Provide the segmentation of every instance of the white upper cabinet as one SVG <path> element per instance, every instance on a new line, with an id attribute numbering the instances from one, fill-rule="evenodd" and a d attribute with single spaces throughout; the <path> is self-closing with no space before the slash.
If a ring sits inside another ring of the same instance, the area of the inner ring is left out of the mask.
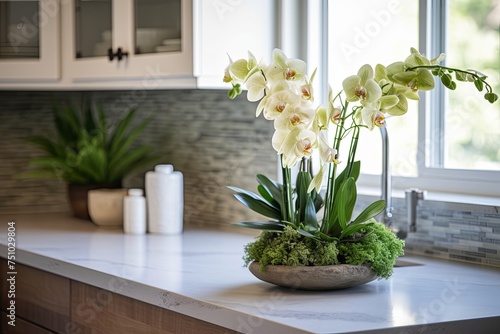
<path id="1" fill-rule="evenodd" d="M 229 88 L 228 84 L 222 82 L 224 71 L 229 62 L 228 55 L 234 60 L 241 58 L 247 58 L 247 51 L 251 51 L 258 59 L 264 58 L 267 62 L 276 43 L 277 29 L 276 1 L 270 0 L 195 0 L 194 23 L 195 66 L 194 71 L 199 88 Z"/>
<path id="2" fill-rule="evenodd" d="M 222 80 L 224 70 L 228 63 L 228 54 L 234 59 L 247 57 L 247 51 L 253 52 L 256 57 L 269 57 L 278 39 L 277 18 L 277 0 L 33 0 L 0 0 L 0 89 L 144 89 L 167 88 L 229 88 Z"/>
<path id="3" fill-rule="evenodd" d="M 60 31 L 59 8 L 59 2 L 55 0 L 21 1 L 8 1 L 0 0 L 0 83 L 13 82 L 56 82 L 60 77 L 59 37 Z"/>
<path id="4" fill-rule="evenodd" d="M 76 0 L 62 2 L 62 36 L 63 73 L 75 83 L 107 82 L 134 81 L 154 78 L 158 83 L 165 80 L 193 77 L 192 18 L 192 2 L 187 0 Z"/>

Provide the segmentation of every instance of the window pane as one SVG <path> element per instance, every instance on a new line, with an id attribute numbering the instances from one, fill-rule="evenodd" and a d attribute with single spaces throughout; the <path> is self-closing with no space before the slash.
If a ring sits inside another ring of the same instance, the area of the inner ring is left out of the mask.
<path id="1" fill-rule="evenodd" d="M 448 93 L 448 107 L 445 114 L 445 139 L 444 168 L 451 168 L 486 170 L 500 170 L 500 105 L 498 101 L 494 104 L 488 103 L 483 97 L 485 90 L 479 93 L 473 84 L 458 82 L 456 91 Z M 499 79 L 500 73 L 500 44 L 499 27 L 500 18 L 498 1 L 490 0 L 455 0 L 449 2 L 448 46 L 446 65 L 452 67 L 477 69 L 488 76 L 488 81 L 493 87 L 494 92 L 499 93 L 500 89 Z"/>
<path id="2" fill-rule="evenodd" d="M 367 0 L 350 1 L 346 0 L 329 1 L 329 81 L 335 93 L 342 89 L 341 83 L 346 77 L 356 74 L 359 68 L 368 62 L 373 67 L 378 63 L 386 65 L 396 61 L 403 61 L 410 53 L 410 47 L 418 48 L 418 1 L 397 2 L 390 0 L 379 1 Z M 408 176 L 417 176 L 416 162 L 418 122 L 418 107 L 416 102 L 409 101 L 409 109 L 406 115 L 387 119 L 387 125 L 390 142 L 390 152 L 393 175 Z M 381 155 L 381 135 L 377 129 L 371 131 L 363 129 L 360 138 L 357 156 L 363 163 L 362 172 L 368 174 L 380 174 L 382 162 Z M 341 161 L 348 158 L 340 156 Z"/>

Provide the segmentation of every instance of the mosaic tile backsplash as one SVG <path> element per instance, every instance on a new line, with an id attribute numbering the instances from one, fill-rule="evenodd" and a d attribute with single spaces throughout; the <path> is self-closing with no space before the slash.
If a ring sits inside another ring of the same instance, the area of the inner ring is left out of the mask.
<path id="1" fill-rule="evenodd" d="M 255 174 L 262 173 L 272 177 L 276 177 L 276 154 L 269 143 L 273 132 L 272 124 L 254 116 L 255 105 L 246 101 L 243 95 L 235 101 L 229 101 L 225 91 L 209 90 L 174 90 L 141 92 L 119 91 L 81 92 L 42 92 L 0 91 L 0 129 L 2 136 L 0 143 L 0 214 L 28 213 L 47 212 L 68 212 L 65 183 L 56 180 L 16 179 L 16 174 L 26 169 L 29 159 L 42 153 L 24 140 L 29 135 L 46 133 L 53 130 L 51 104 L 55 100 L 78 100 L 85 96 L 100 101 L 111 117 L 118 117 L 129 107 L 139 107 L 138 120 L 151 116 L 154 120 L 139 141 L 149 143 L 162 158 L 162 162 L 172 164 L 185 175 L 185 224 L 207 224 L 226 228 L 233 222 L 250 219 L 261 219 L 236 202 L 225 186 L 230 185 L 251 189 L 256 187 Z M 409 234 L 406 240 L 406 252 L 410 253 L 500 267 L 500 206 L 487 206 L 438 202 L 423 200 L 418 207 L 417 231 Z M 404 200 L 396 197 L 393 201 L 395 225 L 405 228 L 407 220 Z M 144 172 L 154 168 L 150 166 L 125 179 L 124 187 L 144 187 Z M 360 196 L 359 206 L 363 205 L 374 198 Z"/>

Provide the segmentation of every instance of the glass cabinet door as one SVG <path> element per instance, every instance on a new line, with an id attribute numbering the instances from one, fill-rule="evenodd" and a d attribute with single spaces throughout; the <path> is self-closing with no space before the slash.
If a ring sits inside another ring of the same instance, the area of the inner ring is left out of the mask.
<path id="1" fill-rule="evenodd" d="M 108 49 L 112 48 L 112 5 L 111 0 L 76 0 L 75 5 L 75 42 L 76 58 L 98 57 L 107 56 Z"/>
<path id="2" fill-rule="evenodd" d="M 59 39 L 60 31 L 60 8 L 58 0 L 39 0 L 35 1 L 25 0 L 0 0 L 0 87 L 14 88 L 18 86 L 22 88 L 26 82 L 55 82 L 60 79 L 60 43 Z"/>
<path id="3" fill-rule="evenodd" d="M 161 81 L 161 85 L 168 85 L 168 79 L 179 82 L 178 76 L 186 76 L 185 82 L 195 82 L 193 77 L 192 46 L 192 0 L 61 0 L 61 20 L 63 28 L 61 33 L 63 65 L 63 71 L 74 82 L 89 86 L 96 82 L 112 82 L 118 85 L 129 85 L 134 81 L 152 77 L 157 78 L 168 78 Z"/>
<path id="4" fill-rule="evenodd" d="M 38 17 L 40 3 L 37 1 L 0 1 L 0 59 L 39 58 L 40 54 L 39 20 Z"/>
<path id="5" fill-rule="evenodd" d="M 134 7 L 135 25 L 134 23 L 135 39 L 135 54 L 139 54 L 182 51 L 181 44 L 181 0 L 135 0 Z"/>

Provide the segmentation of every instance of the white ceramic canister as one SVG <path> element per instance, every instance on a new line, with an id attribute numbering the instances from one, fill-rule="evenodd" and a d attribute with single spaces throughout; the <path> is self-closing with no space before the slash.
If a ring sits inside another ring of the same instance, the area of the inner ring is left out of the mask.
<path id="1" fill-rule="evenodd" d="M 148 225 L 148 231 L 154 233 L 172 235 L 182 234 L 183 229 L 184 194 L 183 187 L 183 174 L 178 171 L 174 171 L 173 165 L 156 165 L 154 171 L 147 172 L 145 178 Z"/>
<path id="2" fill-rule="evenodd" d="M 147 217 L 146 210 L 146 199 L 143 195 L 143 191 L 144 190 L 140 189 L 133 188 L 128 190 L 128 195 L 124 197 L 124 227 L 124 232 L 130 234 L 146 234 L 146 221 Z"/>

